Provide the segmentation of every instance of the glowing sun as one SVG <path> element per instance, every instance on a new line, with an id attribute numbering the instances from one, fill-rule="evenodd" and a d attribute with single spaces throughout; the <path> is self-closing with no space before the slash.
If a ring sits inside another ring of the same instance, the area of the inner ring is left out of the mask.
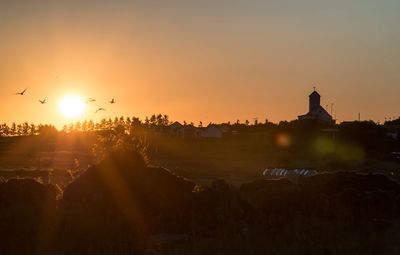
<path id="1" fill-rule="evenodd" d="M 71 118 L 77 118 L 82 116 L 85 110 L 86 105 L 83 99 L 79 96 L 66 96 L 61 99 L 61 100 L 59 104 L 59 108 L 61 113 L 65 116 Z"/>

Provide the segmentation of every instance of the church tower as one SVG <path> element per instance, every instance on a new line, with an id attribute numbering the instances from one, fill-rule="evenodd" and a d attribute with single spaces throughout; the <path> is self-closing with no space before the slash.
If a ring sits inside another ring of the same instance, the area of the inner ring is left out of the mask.
<path id="1" fill-rule="evenodd" d="M 316 120 L 331 124 L 335 123 L 335 119 L 334 121 L 332 117 L 320 104 L 321 100 L 321 96 L 320 95 L 316 90 L 314 86 L 314 90 L 309 96 L 309 112 L 303 115 L 298 116 L 299 121 L 300 120 Z"/>
<path id="2" fill-rule="evenodd" d="M 314 87 L 314 91 L 309 95 L 309 110 L 310 112 L 315 109 L 319 107 L 320 107 L 320 100 L 321 96 L 320 95 L 315 89 Z"/>

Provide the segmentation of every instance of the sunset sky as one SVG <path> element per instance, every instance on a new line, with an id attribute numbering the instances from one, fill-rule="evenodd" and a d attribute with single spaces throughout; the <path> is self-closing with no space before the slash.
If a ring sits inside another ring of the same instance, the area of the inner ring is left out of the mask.
<path id="1" fill-rule="evenodd" d="M 165 113 L 175 120 L 209 123 L 259 118 L 274 121 L 295 119 L 299 115 L 307 112 L 308 95 L 315 85 L 322 96 L 322 106 L 334 103 L 339 121 L 356 119 L 360 111 L 362 119 L 371 119 L 382 122 L 385 117 L 400 116 L 400 0 L 199 0 L 157 0 L 130 1 L 126 0 L 104 1 L 100 0 L 36 1 L 0 1 L 0 122 L 17 122 L 52 123 L 58 126 L 71 121 L 59 111 L 60 100 L 67 95 L 78 95 L 85 99 L 93 96 L 97 101 L 89 105 L 81 119 L 98 119 L 124 115 L 142 117 L 156 113 Z M 12 94 L 28 88 L 25 96 L 17 96 Z M 107 111 L 93 114 L 98 107 L 105 107 Z M 37 101 L 46 97 L 49 103 L 42 105 Z M 106 102 L 115 97 L 118 103 L 111 105 Z"/>

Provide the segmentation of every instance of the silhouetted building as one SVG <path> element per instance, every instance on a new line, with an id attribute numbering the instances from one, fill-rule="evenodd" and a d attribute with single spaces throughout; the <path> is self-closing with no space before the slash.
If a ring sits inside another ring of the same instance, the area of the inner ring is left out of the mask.
<path id="1" fill-rule="evenodd" d="M 187 139 L 188 138 L 197 138 L 201 136 L 201 130 L 197 128 L 192 125 L 184 125 L 183 127 L 177 130 L 177 136 L 181 138 Z"/>
<path id="2" fill-rule="evenodd" d="M 318 120 L 327 123 L 335 123 L 334 119 L 332 117 L 320 104 L 321 98 L 320 94 L 316 91 L 314 90 L 309 96 L 309 112 L 306 114 L 298 116 L 299 121 L 300 120 Z"/>
<path id="3" fill-rule="evenodd" d="M 222 138 L 223 134 L 223 132 L 218 126 L 214 125 L 210 125 L 202 131 L 201 136 L 201 137 L 206 138 Z"/>
<path id="4" fill-rule="evenodd" d="M 183 126 L 182 124 L 176 121 L 173 124 L 169 125 L 169 131 L 170 135 L 175 136 L 177 135 L 178 130 L 182 128 Z"/>

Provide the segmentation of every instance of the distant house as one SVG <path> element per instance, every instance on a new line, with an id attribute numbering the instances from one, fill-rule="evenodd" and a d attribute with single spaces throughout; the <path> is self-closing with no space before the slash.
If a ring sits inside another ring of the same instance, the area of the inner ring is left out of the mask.
<path id="1" fill-rule="evenodd" d="M 170 135 L 176 136 L 179 129 L 180 129 L 184 126 L 182 124 L 176 121 L 170 125 L 169 126 L 169 131 Z"/>
<path id="2" fill-rule="evenodd" d="M 169 126 L 169 127 L 171 130 L 175 130 L 181 128 L 183 126 L 180 122 L 176 121 L 170 125 Z"/>
<path id="3" fill-rule="evenodd" d="M 218 126 L 214 125 L 209 125 L 208 127 L 204 129 L 201 133 L 201 137 L 206 138 L 222 138 L 223 134 L 223 132 Z"/>
<path id="4" fill-rule="evenodd" d="M 201 130 L 197 128 L 192 125 L 185 125 L 178 129 L 176 133 L 178 137 L 185 139 L 192 138 L 196 138 L 201 136 Z"/>
<path id="5" fill-rule="evenodd" d="M 224 135 L 231 133 L 231 128 L 229 124 L 223 124 L 220 126 L 219 127 L 223 134 L 226 134 Z"/>
<path id="6" fill-rule="evenodd" d="M 298 116 L 299 121 L 300 120 L 318 120 L 327 123 L 331 124 L 335 123 L 334 119 L 332 117 L 320 104 L 320 100 L 321 96 L 318 92 L 314 90 L 309 96 L 309 112 L 303 115 Z"/>

